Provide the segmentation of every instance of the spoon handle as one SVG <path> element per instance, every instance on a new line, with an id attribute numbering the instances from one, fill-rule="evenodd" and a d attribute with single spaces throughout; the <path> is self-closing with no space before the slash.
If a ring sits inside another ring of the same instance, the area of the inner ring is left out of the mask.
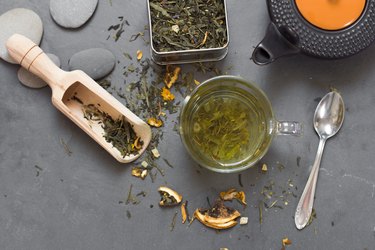
<path id="1" fill-rule="evenodd" d="M 319 169 L 324 148 L 326 139 L 320 138 L 319 144 L 315 160 L 312 168 L 307 182 L 303 192 L 296 209 L 295 216 L 295 224 L 298 229 L 303 229 L 307 224 L 310 218 L 312 211 L 317 180 L 319 172 Z"/>

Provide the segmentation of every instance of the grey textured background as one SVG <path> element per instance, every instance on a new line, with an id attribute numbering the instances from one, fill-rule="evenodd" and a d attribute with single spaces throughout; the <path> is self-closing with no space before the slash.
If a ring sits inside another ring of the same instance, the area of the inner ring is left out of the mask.
<path id="1" fill-rule="evenodd" d="M 245 209 L 235 202 L 231 205 L 249 218 L 249 224 L 220 232 L 208 229 L 196 221 L 190 227 L 181 224 L 179 214 L 174 231 L 169 231 L 172 217 L 179 208 L 162 209 L 158 207 L 159 196 L 156 189 L 166 183 L 184 195 L 191 215 L 196 207 L 207 207 L 206 196 L 212 201 L 219 192 L 231 187 L 240 188 L 237 174 L 216 174 L 199 168 L 189 157 L 183 147 L 170 119 L 164 128 L 164 137 L 158 148 L 162 156 L 175 166 L 172 170 L 159 160 L 159 165 L 167 172 L 164 177 L 159 175 L 153 184 L 149 178 L 142 181 L 131 176 L 131 166 L 119 164 L 77 127 L 52 106 L 50 99 L 51 92 L 48 87 L 40 90 L 26 88 L 18 82 L 16 74 L 19 67 L 0 61 L 0 249 L 205 249 L 280 249 L 282 237 L 289 237 L 293 244 L 286 249 L 375 249 L 375 173 L 374 169 L 375 155 L 374 111 L 375 95 L 375 45 L 355 56 L 343 60 L 325 61 L 300 55 L 282 59 L 266 67 L 258 67 L 249 60 L 253 48 L 262 38 L 269 21 L 265 1 L 228 0 L 231 43 L 227 58 L 218 65 L 224 69 L 233 66 L 229 73 L 257 82 L 271 99 L 277 119 L 302 121 L 306 130 L 301 138 L 277 137 L 263 161 L 269 165 L 268 174 L 260 174 L 256 167 L 242 173 L 242 180 L 249 204 Z M 127 42 L 131 35 L 143 30 L 147 23 L 146 0 L 111 1 L 100 0 L 96 13 L 85 26 L 77 30 L 67 30 L 56 25 L 50 17 L 47 0 L 0 0 L 0 13 L 16 7 L 30 8 L 40 15 L 44 24 L 44 35 L 41 46 L 47 53 L 54 53 L 60 57 L 64 70 L 69 59 L 77 51 L 93 47 L 102 47 L 111 50 L 120 62 L 110 77 L 118 87 L 123 83 L 122 66 L 130 64 L 122 56 L 122 50 L 134 55 L 137 49 L 143 49 L 145 57 L 149 57 L 148 48 L 141 39 L 131 43 Z M 300 232 L 295 228 L 293 217 L 298 198 L 291 197 L 284 209 L 272 209 L 263 212 L 263 225 L 259 224 L 257 204 L 262 198 L 260 191 L 270 180 L 274 180 L 277 186 L 288 187 L 288 178 L 299 188 L 293 192 L 300 196 L 316 153 L 318 139 L 312 127 L 312 117 L 317 103 L 316 98 L 322 97 L 333 86 L 341 92 L 347 108 L 346 120 L 339 134 L 328 141 L 322 163 L 315 201 L 317 217 L 309 227 Z M 130 23 L 119 41 L 107 40 L 109 26 L 118 23 L 117 16 L 124 16 Z M 138 206 L 118 204 L 126 198 L 131 183 L 134 193 L 146 190 L 147 194 Z M 59 139 L 68 144 L 73 153 L 68 157 Z M 35 164 L 43 168 L 38 177 Z M 278 171 L 278 162 L 285 166 L 284 170 Z M 298 168 L 296 159 L 299 155 L 302 159 Z M 129 220 L 126 215 L 127 209 L 132 216 Z"/>

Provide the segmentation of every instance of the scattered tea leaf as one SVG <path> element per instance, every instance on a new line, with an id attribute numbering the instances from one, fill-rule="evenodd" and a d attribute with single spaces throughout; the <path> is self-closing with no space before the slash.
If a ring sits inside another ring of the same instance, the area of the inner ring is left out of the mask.
<path id="1" fill-rule="evenodd" d="M 62 146 L 63 146 L 65 151 L 68 156 L 71 156 L 72 152 L 69 147 L 62 138 L 60 138 L 60 142 Z"/>
<path id="2" fill-rule="evenodd" d="M 170 231 L 173 231 L 176 223 L 176 220 L 178 212 L 176 211 L 172 219 L 172 221 L 170 227 Z"/>

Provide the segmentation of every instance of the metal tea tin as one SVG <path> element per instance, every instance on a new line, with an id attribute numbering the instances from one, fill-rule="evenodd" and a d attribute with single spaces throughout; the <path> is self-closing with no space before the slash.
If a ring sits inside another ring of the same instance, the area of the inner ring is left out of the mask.
<path id="1" fill-rule="evenodd" d="M 222 60 L 226 56 L 228 52 L 229 38 L 229 28 L 227 14 L 226 0 L 223 1 L 225 12 L 226 29 L 227 43 L 223 47 L 209 48 L 196 49 L 182 50 L 171 51 L 165 52 L 159 52 L 154 48 L 152 28 L 152 24 L 150 4 L 150 0 L 147 0 L 148 14 L 149 22 L 150 38 L 151 42 L 150 45 L 151 57 L 154 62 L 160 65 L 176 64 L 193 63 L 200 62 L 217 61 Z"/>

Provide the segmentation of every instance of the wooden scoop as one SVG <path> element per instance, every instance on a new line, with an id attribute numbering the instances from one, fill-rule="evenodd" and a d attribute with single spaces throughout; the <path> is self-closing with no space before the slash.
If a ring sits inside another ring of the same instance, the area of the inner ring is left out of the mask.
<path id="1" fill-rule="evenodd" d="M 63 71 L 53 63 L 43 51 L 37 45 L 27 38 L 19 34 L 15 34 L 8 39 L 6 46 L 10 55 L 23 67 L 48 83 L 52 90 L 52 101 L 53 105 L 68 117 L 98 143 L 117 160 L 122 163 L 131 162 L 138 158 L 146 149 L 151 139 L 151 129 L 147 124 L 129 110 L 105 90 L 86 74 L 82 71 L 78 70 L 70 72 Z M 132 126 L 135 132 L 143 141 L 143 145 L 138 154 L 123 157 L 118 149 L 116 148 L 103 137 L 104 131 L 100 124 L 88 120 L 84 117 L 82 104 L 74 100 L 74 96 L 78 97 L 84 104 L 95 104 L 102 111 L 108 113 L 112 118 L 116 119 L 123 115 Z"/>

